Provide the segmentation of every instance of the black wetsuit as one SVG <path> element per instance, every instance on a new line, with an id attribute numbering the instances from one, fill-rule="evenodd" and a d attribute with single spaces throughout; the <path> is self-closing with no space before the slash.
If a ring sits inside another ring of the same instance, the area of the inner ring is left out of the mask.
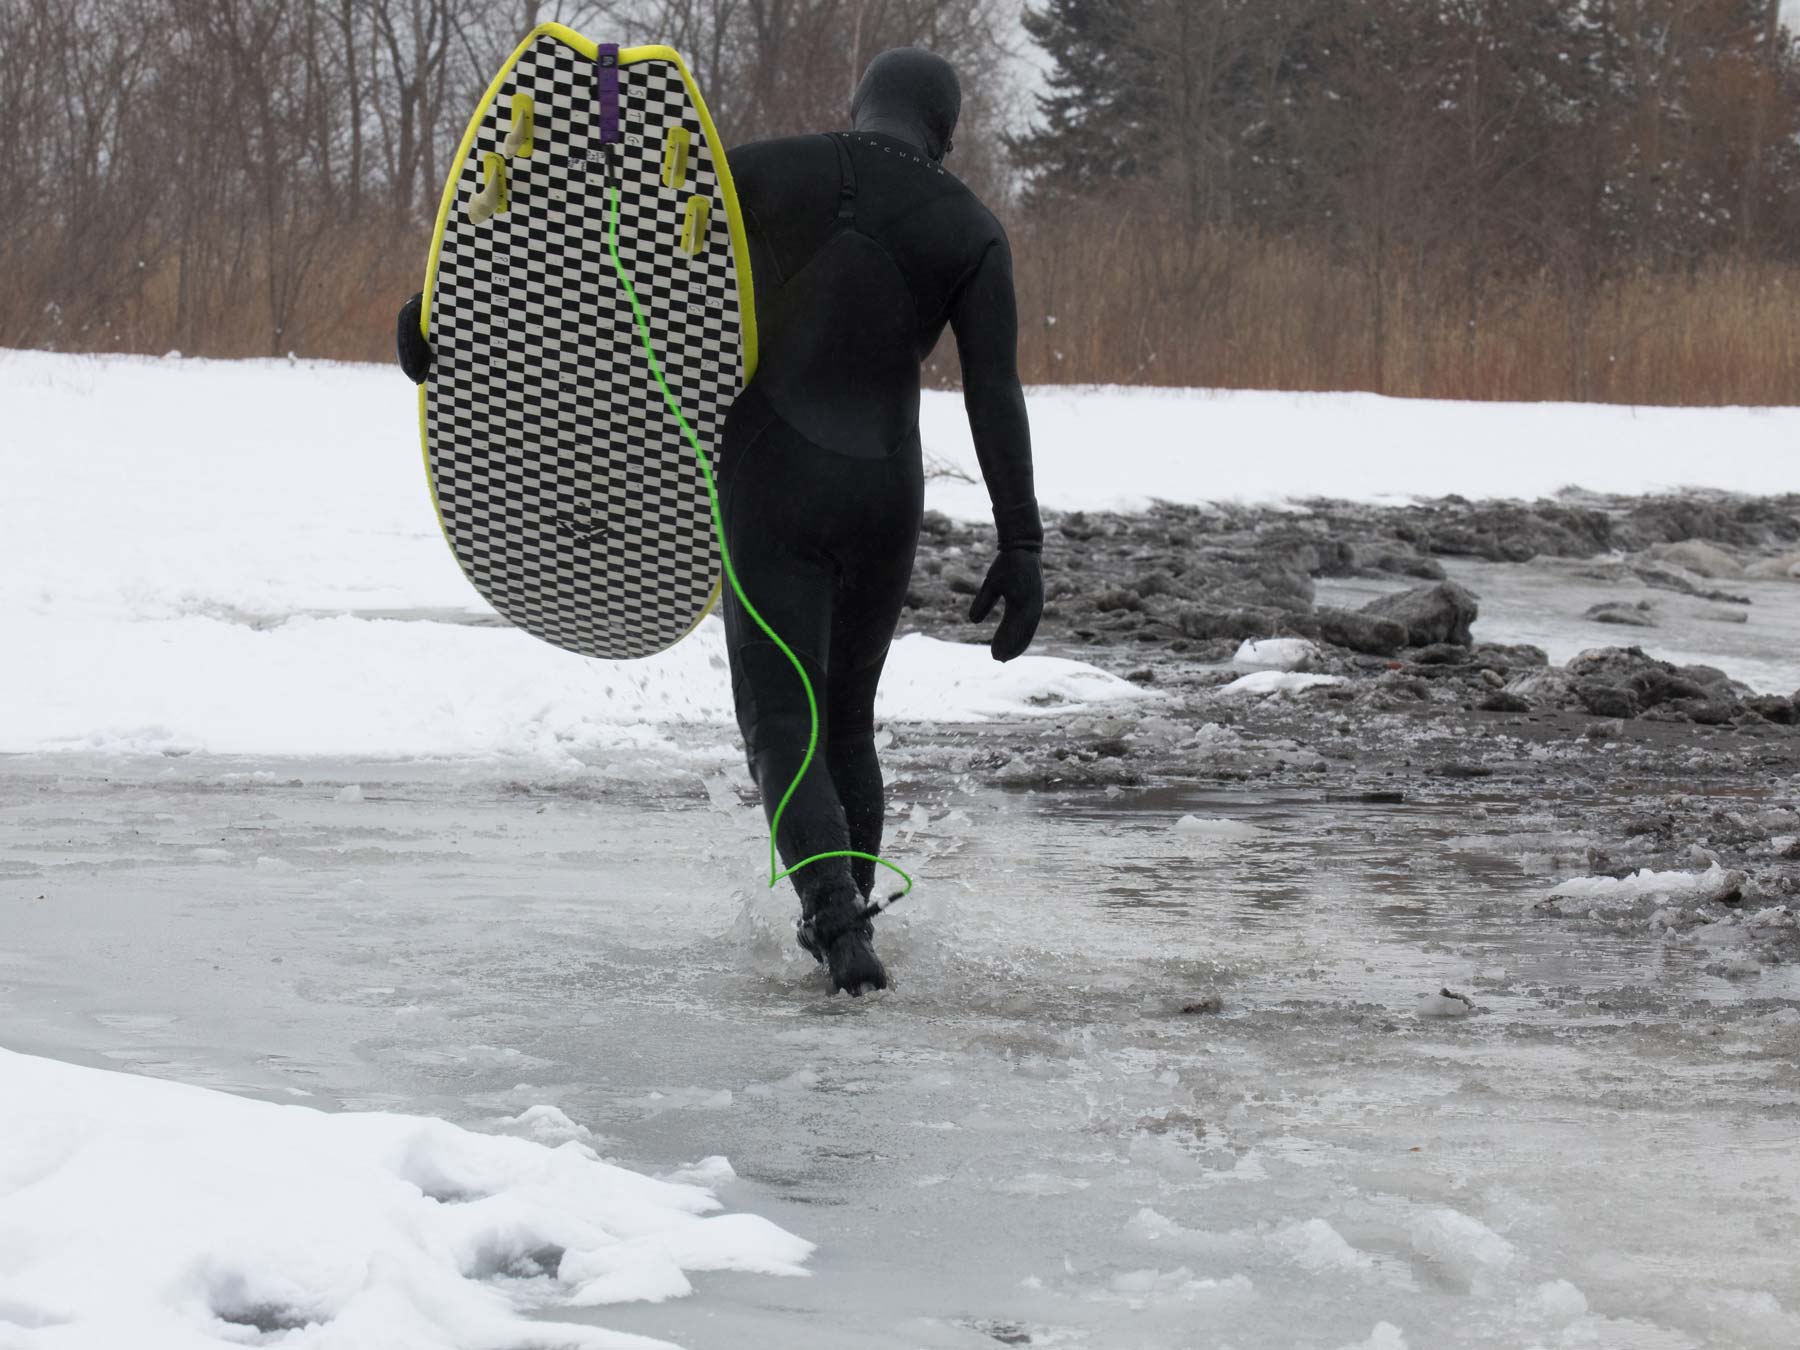
<path id="1" fill-rule="evenodd" d="M 820 701 L 820 755 L 786 809 L 777 843 L 788 865 L 819 852 L 880 852 L 883 784 L 873 741 L 875 691 L 909 583 L 922 510 L 923 486 L 918 420 L 921 366 L 948 323 L 958 340 L 968 412 L 1004 550 L 1041 548 L 1026 418 L 1016 370 L 1016 323 L 1009 246 L 995 218 L 962 183 L 905 138 L 860 130 L 743 145 L 729 155 L 750 244 L 759 334 L 760 366 L 724 423 L 719 470 L 727 544 L 749 600 L 804 662 Z M 726 591 L 724 605 L 735 703 L 752 771 L 771 813 L 805 754 L 809 720 L 804 689 L 789 663 Z M 850 875 L 862 894 L 870 892 L 874 863 L 834 859 L 811 865 L 793 878 L 806 906 Z"/>
<path id="2" fill-rule="evenodd" d="M 1033 487 L 1028 425 L 1016 368 L 1016 318 L 1008 244 L 996 220 L 943 165 L 961 103 L 955 72 L 939 57 L 899 48 L 871 61 L 852 102 L 855 131 L 747 144 L 729 155 L 749 238 L 759 334 L 759 369 L 727 416 L 716 459 L 727 543 L 738 579 L 753 605 L 803 662 L 819 703 L 818 756 L 783 813 L 777 846 L 789 866 L 822 852 L 881 850 L 883 793 L 872 729 L 876 689 L 907 591 L 921 517 L 923 489 L 918 420 L 921 365 L 948 324 L 955 333 L 978 458 L 994 505 L 1000 551 L 970 609 L 978 623 L 1004 598 L 1006 609 L 991 648 L 1004 661 L 1026 650 L 1041 614 L 1040 527 Z M 771 816 L 805 758 L 810 720 L 804 684 L 727 586 L 723 598 L 734 698 L 750 766 Z M 854 993 L 886 984 L 863 907 L 874 877 L 873 862 L 835 858 L 804 867 L 793 879 L 802 902 L 801 942 L 829 966 L 833 985 Z M 416 383 L 426 379 L 432 352 L 420 332 L 420 296 L 401 308 L 396 339 L 401 365 Z"/>

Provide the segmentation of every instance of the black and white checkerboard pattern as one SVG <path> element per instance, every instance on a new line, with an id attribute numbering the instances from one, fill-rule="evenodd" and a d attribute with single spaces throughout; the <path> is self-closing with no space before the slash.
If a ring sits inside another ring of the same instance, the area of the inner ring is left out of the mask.
<path id="1" fill-rule="evenodd" d="M 466 575 L 504 617 L 537 636 L 584 655 L 615 659 L 648 656 L 678 641 L 701 616 L 717 585 L 719 564 L 703 475 L 654 382 L 607 250 L 609 172 L 620 188 L 619 244 L 671 390 L 709 455 L 743 379 L 738 274 L 713 153 L 676 65 L 658 59 L 620 68 L 623 145 L 598 146 L 594 62 L 545 35 L 521 56 L 489 107 L 465 163 L 441 244 L 429 325 L 434 361 L 425 404 L 430 468 L 445 532 Z M 469 222 L 466 203 L 480 190 L 483 155 L 503 151 L 515 92 L 529 93 L 535 110 L 534 154 L 506 159 L 512 208 L 479 225 Z M 684 125 L 692 136 L 686 182 L 673 189 L 661 184 L 664 136 Z M 705 247 L 692 257 L 678 248 L 685 206 L 696 194 L 711 199 Z"/>

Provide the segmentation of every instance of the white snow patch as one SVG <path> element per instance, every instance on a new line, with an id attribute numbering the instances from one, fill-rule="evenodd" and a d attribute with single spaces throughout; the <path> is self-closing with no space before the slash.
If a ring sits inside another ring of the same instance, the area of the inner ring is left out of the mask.
<path id="1" fill-rule="evenodd" d="M 1300 669 L 1320 655 L 1318 647 L 1308 640 L 1296 638 L 1273 638 L 1261 640 L 1247 639 L 1242 643 L 1232 658 L 1232 664 L 1242 668 L 1257 670 L 1271 669 L 1289 671 Z"/>
<path id="2" fill-rule="evenodd" d="M 91 1070 L 0 1049 L 0 1302 L 10 1320 L 53 1329 L 59 1345 L 171 1350 L 252 1339 L 252 1326 L 310 1328 L 305 1343 L 336 1346 L 481 1347 L 541 1343 L 553 1330 L 526 1307 L 667 1298 L 687 1290 L 687 1271 L 718 1270 L 800 1276 L 813 1245 L 751 1214 L 707 1216 L 719 1204 L 706 1189 L 654 1180 L 604 1162 L 578 1141 L 552 1148 L 529 1140 L 476 1134 L 437 1119 L 384 1113 L 332 1114 L 126 1074 Z M 661 1344 L 588 1326 L 555 1324 L 557 1345 L 623 1347 Z M 516 1304 L 506 1288 L 522 1281 L 530 1291 Z"/>
<path id="3" fill-rule="evenodd" d="M 1577 1286 L 1566 1280 L 1558 1279 L 1539 1284 L 1530 1299 L 1535 1311 L 1558 1324 L 1565 1324 L 1586 1315 L 1588 1311 L 1587 1299 Z"/>
<path id="4" fill-rule="evenodd" d="M 677 647 L 638 662 L 615 663 L 579 658 L 512 629 L 340 617 L 296 619 L 265 631 L 195 616 L 163 620 L 20 612 L 0 601 L 0 616 L 41 660 L 0 665 L 0 707 L 31 711 L 31 717 L 0 715 L 0 751 L 148 751 L 203 748 L 217 753 L 528 756 L 556 759 L 608 750 L 658 748 L 670 723 L 711 723 L 723 732 L 732 718 L 722 624 L 713 616 Z M 1152 693 L 1080 661 L 1029 655 L 1002 665 L 980 648 L 910 634 L 892 644 L 876 714 L 891 721 L 972 722 L 1078 710 L 1087 705 L 1153 699 Z"/>
<path id="5" fill-rule="evenodd" d="M 1299 673 L 1280 670 L 1264 670 L 1241 676 L 1222 687 L 1218 692 L 1224 696 L 1266 696 L 1281 693 L 1295 693 L 1316 687 L 1339 684 L 1343 682 L 1339 676 Z"/>
<path id="6" fill-rule="evenodd" d="M 1800 441 L 1800 408 L 1686 409 L 1543 403 L 1482 404 L 1345 394 L 1099 387 L 1041 387 L 1028 390 L 1037 489 L 1043 506 L 1055 509 L 1141 509 L 1155 499 L 1187 503 L 1230 500 L 1272 503 L 1320 496 L 1361 501 L 1409 500 L 1457 493 L 1472 498 L 1536 498 L 1575 484 L 1597 491 L 1636 494 L 1694 486 L 1770 495 L 1793 490 L 1793 445 Z M 973 475 L 979 470 L 959 396 L 927 392 L 920 413 L 926 450 Z M 963 520 L 986 520 L 990 507 L 982 486 L 944 480 L 931 483 L 927 504 Z M 1268 454 L 1218 455 L 1212 448 L 1230 443 L 1266 445 Z"/>
<path id="7" fill-rule="evenodd" d="M 28 659 L 0 664 L 0 752 L 209 750 L 218 753 L 576 757 L 669 748 L 669 723 L 712 723 L 727 737 L 732 719 L 721 626 L 715 617 L 670 651 L 645 661 L 612 663 L 577 658 L 499 623 L 462 575 L 436 524 L 418 454 L 415 395 L 391 368 L 328 363 L 186 361 L 0 352 L 0 398 L 17 413 L 0 442 L 0 576 L 0 624 Z M 877 711 L 884 720 L 977 721 L 1156 697 L 1082 662 L 1029 655 L 1002 666 L 984 648 L 908 636 L 893 646 Z"/>
<path id="8" fill-rule="evenodd" d="M 1317 1217 L 1278 1229 L 1271 1239 L 1273 1245 L 1308 1271 L 1334 1270 L 1369 1270 L 1375 1265 L 1371 1256 L 1356 1249 L 1325 1219 Z"/>

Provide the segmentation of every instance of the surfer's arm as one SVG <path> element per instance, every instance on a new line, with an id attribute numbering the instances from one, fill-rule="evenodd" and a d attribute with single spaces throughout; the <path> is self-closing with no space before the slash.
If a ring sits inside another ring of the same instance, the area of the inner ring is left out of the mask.
<path id="1" fill-rule="evenodd" d="M 1028 418 L 1017 366 L 1017 318 L 1009 247 L 1002 236 L 990 243 L 958 291 L 950 313 L 962 370 L 965 406 L 981 471 L 989 493 L 1001 548 L 1041 549 L 1043 536 L 1035 494 Z"/>
<path id="2" fill-rule="evenodd" d="M 1009 250 L 1003 236 L 990 243 L 958 291 L 951 310 L 951 324 L 956 337 L 963 376 L 965 406 L 998 533 L 999 551 L 970 607 L 971 622 L 983 622 L 999 600 L 1005 600 L 1005 612 L 990 646 L 995 659 L 1007 662 L 1025 651 L 1034 636 L 1044 604 L 1040 559 L 1043 535 L 1034 489 L 1028 417 L 1017 369 L 1017 319 Z"/>

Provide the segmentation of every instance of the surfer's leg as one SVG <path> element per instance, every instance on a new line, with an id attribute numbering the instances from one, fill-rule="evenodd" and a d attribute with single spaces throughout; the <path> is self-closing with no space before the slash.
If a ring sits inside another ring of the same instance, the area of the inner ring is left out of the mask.
<path id="1" fill-rule="evenodd" d="M 848 824 L 828 765 L 829 705 L 826 697 L 836 566 L 813 538 L 820 520 L 811 498 L 796 487 L 807 483 L 814 449 L 779 421 L 769 421 L 743 450 L 733 449 L 728 425 L 724 502 L 727 541 L 737 576 L 753 606 L 799 658 L 817 698 L 821 726 L 817 753 L 782 813 L 776 844 L 785 867 L 816 855 L 850 849 Z M 751 771 L 758 784 L 767 816 L 771 817 L 805 760 L 812 721 L 805 687 L 793 665 L 744 610 L 729 587 L 723 604 L 735 707 Z M 810 864 L 792 878 L 805 908 L 827 892 L 846 893 L 852 884 L 847 859 L 837 857 Z"/>
<path id="2" fill-rule="evenodd" d="M 922 512 L 923 478 L 916 435 L 878 467 L 859 460 L 861 481 L 874 490 L 864 493 L 856 528 L 839 548 L 855 552 L 841 558 L 845 567 L 832 618 L 826 697 L 830 734 L 826 760 L 846 816 L 851 850 L 879 855 L 884 817 L 884 784 L 874 740 L 876 695 L 887 654 L 901 614 L 910 580 Z M 852 862 L 852 873 L 861 892 L 867 897 L 875 881 L 876 864 L 864 858 Z"/>
<path id="3" fill-rule="evenodd" d="M 855 739 L 834 737 L 826 752 L 826 761 L 835 790 L 845 814 L 850 849 L 863 854 L 879 855 L 883 832 L 884 784 L 874 739 L 872 733 Z M 874 886 L 876 864 L 868 858 L 850 859 L 850 872 L 860 894 L 866 899 Z"/>

